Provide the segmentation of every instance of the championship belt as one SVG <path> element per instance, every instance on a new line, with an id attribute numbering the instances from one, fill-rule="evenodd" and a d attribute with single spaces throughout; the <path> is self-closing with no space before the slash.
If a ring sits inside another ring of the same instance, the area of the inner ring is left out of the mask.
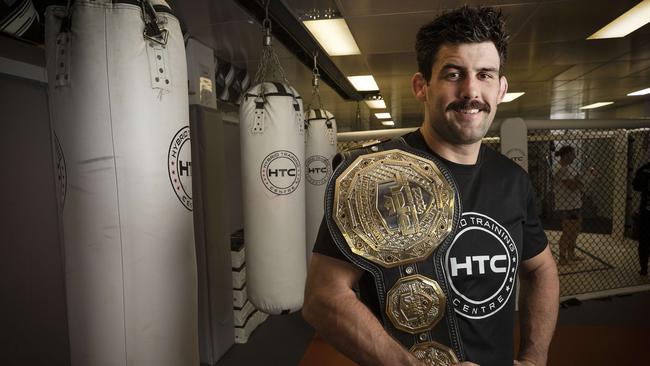
<path id="1" fill-rule="evenodd" d="M 459 193 L 450 171 L 435 157 L 410 147 L 401 138 L 368 148 L 342 153 L 343 160 L 335 170 L 326 190 L 326 222 L 335 244 L 352 263 L 369 272 L 374 278 L 381 311 L 381 320 L 388 333 L 408 349 L 420 360 L 425 360 L 428 365 L 442 366 L 456 363 L 465 358 L 456 318 L 449 296 L 450 281 L 445 272 L 444 255 L 456 232 L 461 212 Z"/>

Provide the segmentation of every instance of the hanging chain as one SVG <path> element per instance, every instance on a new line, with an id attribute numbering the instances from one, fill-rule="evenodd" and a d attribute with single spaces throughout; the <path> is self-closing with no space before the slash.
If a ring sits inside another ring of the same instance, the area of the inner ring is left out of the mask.
<path id="1" fill-rule="evenodd" d="M 290 85 L 276 53 L 272 46 L 272 28 L 268 10 L 269 6 L 271 0 L 267 0 L 265 6 L 265 17 L 262 23 L 263 29 L 263 49 L 260 61 L 255 76 L 254 83 L 260 83 L 269 80 L 278 80 L 288 85 Z"/>
<path id="2" fill-rule="evenodd" d="M 362 123 L 361 120 L 361 115 L 360 102 L 358 99 L 357 103 L 356 114 L 356 127 L 359 128 L 360 128 Z"/>
<path id="3" fill-rule="evenodd" d="M 312 80 L 312 94 L 310 103 L 308 106 L 307 110 L 314 109 L 324 109 L 321 99 L 319 89 L 320 75 L 317 63 L 317 58 L 318 54 L 314 52 L 313 59 Z"/>

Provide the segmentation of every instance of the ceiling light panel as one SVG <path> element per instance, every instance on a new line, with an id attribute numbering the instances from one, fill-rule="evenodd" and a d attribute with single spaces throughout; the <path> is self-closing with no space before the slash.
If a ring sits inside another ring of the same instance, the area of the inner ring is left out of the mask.
<path id="1" fill-rule="evenodd" d="M 357 91 L 375 91 L 380 90 L 373 76 L 371 75 L 360 75 L 358 76 L 351 76 L 347 77 L 348 79 Z"/>
<path id="2" fill-rule="evenodd" d="M 375 117 L 378 119 L 390 119 L 391 117 L 390 113 L 386 112 L 383 112 L 379 113 L 375 113 Z"/>
<path id="3" fill-rule="evenodd" d="M 386 105 L 384 100 L 380 99 L 378 100 L 366 100 L 365 102 L 371 110 L 372 109 L 386 109 Z"/>
<path id="4" fill-rule="evenodd" d="M 357 55 L 361 53 L 358 46 L 351 33 L 347 24 L 343 18 L 330 19 L 310 20 L 302 21 L 305 26 L 327 53 L 330 56 Z"/>
<path id="5" fill-rule="evenodd" d="M 593 109 L 598 108 L 609 105 L 615 103 L 610 101 L 611 102 L 600 102 L 596 103 L 581 107 L 580 109 L 582 110 L 587 109 Z"/>
<path id="6" fill-rule="evenodd" d="M 624 37 L 650 22 L 650 0 L 644 0 L 628 11 L 587 38 L 587 40 L 610 38 L 617 38 Z"/>
<path id="7" fill-rule="evenodd" d="M 644 89 L 627 94 L 627 96 L 638 96 L 643 95 L 650 94 L 650 88 L 645 88 L 647 89 Z"/>
<path id="8" fill-rule="evenodd" d="M 388 121 L 382 121 L 381 124 L 385 126 L 393 126 L 395 125 L 394 121 L 390 120 Z"/>

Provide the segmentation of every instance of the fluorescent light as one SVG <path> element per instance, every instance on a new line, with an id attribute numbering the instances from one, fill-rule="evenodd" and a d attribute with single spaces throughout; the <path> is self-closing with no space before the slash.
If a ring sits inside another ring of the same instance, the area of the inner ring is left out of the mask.
<path id="1" fill-rule="evenodd" d="M 308 20 L 303 22 L 306 27 L 324 49 L 330 56 L 357 55 L 361 53 L 343 17 L 334 19 Z"/>
<path id="2" fill-rule="evenodd" d="M 382 99 L 378 99 L 380 100 L 367 100 L 365 101 L 369 108 L 374 109 L 386 109 L 386 105 L 384 100 Z"/>
<path id="3" fill-rule="evenodd" d="M 614 38 L 624 37 L 641 27 L 650 22 L 650 0 L 645 0 L 640 3 L 616 19 L 587 38 L 587 40 L 595 39 Z"/>
<path id="4" fill-rule="evenodd" d="M 390 113 L 386 112 L 381 112 L 383 113 L 375 113 L 376 118 L 379 119 L 390 119 L 391 117 Z"/>
<path id="5" fill-rule="evenodd" d="M 513 92 L 511 93 L 506 93 L 502 101 L 500 102 L 505 103 L 510 102 L 520 97 L 526 93 L 524 92 Z"/>
<path id="6" fill-rule="evenodd" d="M 382 121 L 381 124 L 385 126 L 395 126 L 394 121 L 390 120 L 388 121 Z"/>
<path id="7" fill-rule="evenodd" d="M 650 94 L 650 88 L 645 88 L 647 89 L 644 89 L 627 94 L 627 96 L 638 96 L 643 95 Z"/>
<path id="8" fill-rule="evenodd" d="M 380 90 L 373 76 L 371 75 L 360 75 L 358 76 L 350 76 L 346 78 L 350 81 L 357 91 L 373 91 Z"/>
<path id="9" fill-rule="evenodd" d="M 596 103 L 581 107 L 580 109 L 593 109 L 609 105 L 613 104 L 615 102 L 600 102 Z"/>

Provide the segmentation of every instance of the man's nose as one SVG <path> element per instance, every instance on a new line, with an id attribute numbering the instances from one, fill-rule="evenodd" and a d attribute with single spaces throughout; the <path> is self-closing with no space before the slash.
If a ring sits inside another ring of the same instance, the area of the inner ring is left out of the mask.
<path id="1" fill-rule="evenodd" d="M 463 79 L 460 86 L 460 98 L 467 100 L 476 99 L 480 96 L 478 90 L 479 89 L 478 82 L 473 76 L 468 76 Z"/>

